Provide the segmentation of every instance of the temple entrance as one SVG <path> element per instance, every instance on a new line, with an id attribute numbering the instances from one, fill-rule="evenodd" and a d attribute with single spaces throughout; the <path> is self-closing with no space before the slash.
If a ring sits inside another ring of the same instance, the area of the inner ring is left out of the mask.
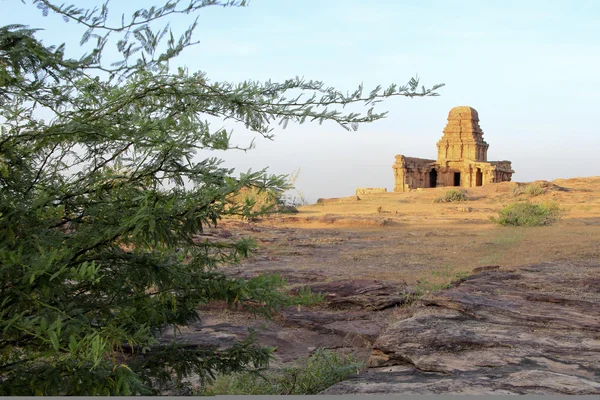
<path id="1" fill-rule="evenodd" d="M 476 173 L 476 186 L 482 186 L 482 172 L 480 168 L 477 168 Z"/>
<path id="2" fill-rule="evenodd" d="M 461 182 L 461 179 L 460 172 L 455 172 L 454 175 L 454 186 L 460 186 Z"/>
<path id="3" fill-rule="evenodd" d="M 434 168 L 429 174 L 429 181 L 430 179 L 429 186 L 431 188 L 435 188 L 437 185 L 437 172 Z"/>

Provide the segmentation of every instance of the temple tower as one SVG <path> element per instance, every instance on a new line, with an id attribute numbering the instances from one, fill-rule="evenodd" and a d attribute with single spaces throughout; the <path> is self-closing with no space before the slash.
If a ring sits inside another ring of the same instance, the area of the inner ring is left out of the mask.
<path id="1" fill-rule="evenodd" d="M 479 125 L 479 117 L 476 110 L 467 106 L 459 106 L 450 110 L 441 140 L 437 142 L 438 153 L 437 160 L 424 159 L 397 155 L 396 161 L 392 167 L 394 171 L 394 191 L 400 192 L 418 188 L 431 188 L 443 186 L 474 187 L 492 183 L 510 181 L 513 173 L 510 160 L 488 162 L 487 157 L 488 144 L 483 140 L 483 132 Z"/>
<path id="2" fill-rule="evenodd" d="M 476 110 L 467 106 L 460 106 L 451 109 L 447 117 L 448 122 L 443 131 L 443 136 L 437 144 L 438 150 L 437 163 L 443 165 L 449 162 L 469 161 L 478 162 L 487 162 L 487 151 L 489 146 L 483 139 L 483 132 L 480 127 L 478 114 Z"/>

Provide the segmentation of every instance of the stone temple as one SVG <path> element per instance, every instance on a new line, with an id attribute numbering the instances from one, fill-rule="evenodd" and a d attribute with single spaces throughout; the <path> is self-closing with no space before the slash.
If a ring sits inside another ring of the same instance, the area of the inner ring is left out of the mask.
<path id="1" fill-rule="evenodd" d="M 510 181 L 513 173 L 510 161 L 487 161 L 487 151 L 489 146 L 483 139 L 483 132 L 480 127 L 478 114 L 476 110 L 467 106 L 459 106 L 450 110 L 448 117 L 448 122 L 443 132 L 443 136 L 437 144 L 438 151 L 437 160 L 408 157 L 401 155 L 396 156 L 396 162 L 393 166 L 395 182 L 394 191 L 401 192 L 417 188 L 430 188 L 444 186 L 471 187 L 500 182 Z"/>

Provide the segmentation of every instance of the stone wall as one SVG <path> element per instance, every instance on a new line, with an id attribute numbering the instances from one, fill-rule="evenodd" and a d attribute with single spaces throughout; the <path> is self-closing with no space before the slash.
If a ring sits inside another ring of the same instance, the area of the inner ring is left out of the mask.
<path id="1" fill-rule="evenodd" d="M 384 188 L 357 188 L 356 190 L 356 194 L 357 196 L 361 195 L 372 194 L 386 193 L 388 189 Z"/>
<path id="2" fill-rule="evenodd" d="M 394 172 L 394 191 L 399 192 L 406 191 L 412 188 L 423 187 L 431 187 L 430 182 L 430 174 L 435 165 L 435 160 L 424 159 L 411 157 L 406 157 L 402 155 L 398 155 L 396 158 L 396 162 L 393 166 Z"/>

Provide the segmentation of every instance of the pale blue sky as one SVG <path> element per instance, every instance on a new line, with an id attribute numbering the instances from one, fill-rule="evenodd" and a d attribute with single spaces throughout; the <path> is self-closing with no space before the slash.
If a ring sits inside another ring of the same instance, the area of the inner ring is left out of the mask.
<path id="1" fill-rule="evenodd" d="M 392 165 L 396 154 L 435 159 L 437 142 L 441 137 L 448 111 L 454 106 L 469 105 L 478 110 L 485 139 L 490 145 L 488 156 L 490 160 L 512 160 L 516 181 L 600 175 L 600 105 L 600 1 L 524 1 L 451 1 L 253 0 L 248 8 L 210 8 L 200 13 L 199 25 L 195 36 L 201 43 L 185 52 L 177 62 L 194 70 L 204 70 L 212 80 L 283 80 L 297 75 L 320 80 L 344 90 L 352 90 L 363 81 L 367 89 L 378 84 L 402 83 L 418 73 L 423 84 L 445 83 L 440 97 L 415 99 L 398 98 L 385 101 L 379 108 L 389 111 L 388 119 L 360 127 L 357 132 L 348 132 L 332 124 L 291 126 L 276 133 L 275 141 L 257 139 L 256 148 L 248 153 L 220 153 L 228 165 L 243 171 L 269 166 L 272 173 L 288 173 L 301 168 L 297 186 L 311 202 L 317 198 L 353 195 L 355 187 L 393 187 Z M 64 24 L 57 18 L 42 18 L 40 13 L 25 7 L 15 0 L 1 0 L 0 25 L 16 23 L 48 27 L 44 42 L 69 41 L 75 44 L 80 32 L 74 24 Z M 238 127 L 233 136 L 237 143 L 246 144 L 253 136 Z M 134 7 L 152 2 L 115 2 L 115 6 Z M 174 20 L 174 26 L 184 28 L 191 19 L 186 17 Z"/>

